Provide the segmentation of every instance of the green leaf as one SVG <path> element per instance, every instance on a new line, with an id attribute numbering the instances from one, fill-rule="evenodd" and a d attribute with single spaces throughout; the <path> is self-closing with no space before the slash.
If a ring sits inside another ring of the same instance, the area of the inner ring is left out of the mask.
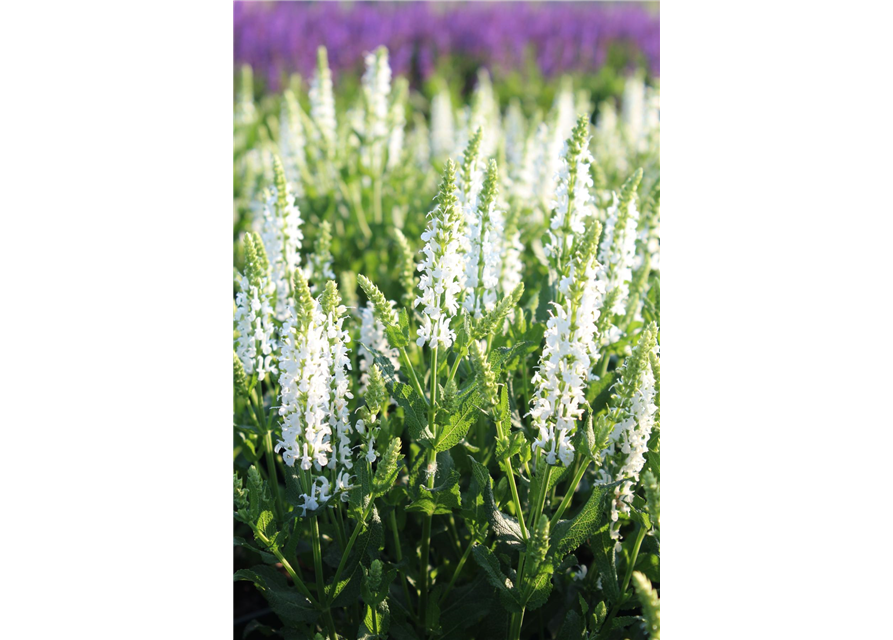
<path id="1" fill-rule="evenodd" d="M 590 385 L 586 397 L 587 401 L 590 403 L 592 415 L 596 415 L 600 411 L 607 406 L 611 396 L 611 388 L 615 381 L 617 370 L 615 370 L 605 373 L 601 378 Z"/>
<path id="2" fill-rule="evenodd" d="M 268 602 L 275 613 L 287 624 L 293 625 L 306 622 L 314 624 L 319 613 L 304 596 L 300 594 L 296 588 L 288 586 L 286 577 L 270 566 L 258 565 L 249 570 L 245 569 L 237 571 L 234 575 L 234 580 L 245 580 L 253 582 Z"/>
<path id="3" fill-rule="evenodd" d="M 532 583 L 533 590 L 527 601 L 526 607 L 528 611 L 533 611 L 545 604 L 552 590 L 552 583 L 551 579 L 553 572 L 551 563 L 544 563 L 539 567 L 539 571 Z"/>
<path id="4" fill-rule="evenodd" d="M 393 398 L 404 410 L 405 423 L 409 429 L 412 439 L 416 441 L 426 441 L 431 437 L 428 428 L 427 408 L 423 399 L 418 396 L 411 386 L 395 380 L 386 378 L 389 382 L 389 389 Z"/>
<path id="5" fill-rule="evenodd" d="M 558 521 L 550 538 L 551 553 L 559 559 L 575 549 L 594 533 L 598 530 L 608 525 L 610 517 L 610 502 L 613 496 L 613 489 L 625 480 L 622 480 L 605 485 L 597 485 L 593 487 L 592 493 L 580 512 L 571 519 Z"/>
<path id="6" fill-rule="evenodd" d="M 489 583 L 496 589 L 500 596 L 500 600 L 505 608 L 511 613 L 518 613 L 522 610 L 518 591 L 510 579 L 505 576 L 500 567 L 499 561 L 493 553 L 486 547 L 482 545 L 474 545 L 472 552 L 476 562 L 482 569 Z"/>
<path id="7" fill-rule="evenodd" d="M 480 393 L 472 392 L 462 403 L 456 413 L 451 414 L 448 423 L 439 427 L 437 439 L 434 447 L 437 452 L 447 451 L 462 440 L 466 435 L 470 427 L 476 420 L 480 409 L 477 403 L 480 397 Z"/>
<path id="8" fill-rule="evenodd" d="M 398 325 L 385 326 L 385 331 L 389 344 L 393 347 L 398 349 L 404 347 L 410 343 L 409 326 L 408 317 L 405 308 L 401 308 L 398 313 Z"/>
<path id="9" fill-rule="evenodd" d="M 484 509 L 489 523 L 496 535 L 498 541 L 506 544 L 514 548 L 523 549 L 524 545 L 518 520 L 499 511 L 493 494 L 491 479 L 485 466 L 470 458 L 474 478 L 481 488 L 484 502 Z"/>
<path id="10" fill-rule="evenodd" d="M 399 464 L 403 457 L 400 452 L 402 445 L 400 438 L 392 438 L 388 444 L 388 448 L 376 467 L 372 483 L 372 488 L 374 497 L 379 497 L 387 493 L 393 485 L 397 477 Z"/>
<path id="11" fill-rule="evenodd" d="M 381 521 L 375 506 L 373 506 L 372 515 L 365 530 L 357 538 L 337 584 L 330 582 L 325 587 L 326 595 L 332 599 L 332 607 L 339 607 L 346 606 L 360 594 L 362 572 L 360 568 L 361 564 L 368 565 L 371 558 L 383 544 L 383 531 Z"/>
<path id="12" fill-rule="evenodd" d="M 276 527 L 275 518 L 272 511 L 266 510 L 260 514 L 256 524 L 257 531 L 260 535 L 256 536 L 257 542 L 262 542 L 261 535 L 269 542 L 263 544 L 272 550 L 278 548 L 276 540 L 278 532 Z"/>
<path id="13" fill-rule="evenodd" d="M 584 633 L 584 626 L 582 618 L 572 609 L 566 615 L 555 640 L 582 640 Z"/>
<path id="14" fill-rule="evenodd" d="M 616 569 L 614 545 L 614 540 L 609 536 L 608 526 L 604 528 L 590 538 L 590 546 L 592 550 L 596 567 L 601 578 L 602 589 L 612 604 L 618 602 L 621 596 Z"/>

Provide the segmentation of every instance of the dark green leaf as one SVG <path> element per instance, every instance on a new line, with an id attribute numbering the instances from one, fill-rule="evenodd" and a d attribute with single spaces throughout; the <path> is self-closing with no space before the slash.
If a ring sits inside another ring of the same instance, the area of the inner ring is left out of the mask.
<path id="1" fill-rule="evenodd" d="M 489 582 L 498 592 L 503 606 L 511 613 L 517 613 L 521 611 L 521 607 L 519 595 L 512 582 L 505 576 L 500 567 L 499 561 L 496 557 L 486 546 L 476 545 L 472 551 L 476 562 L 481 567 Z"/>
<path id="2" fill-rule="evenodd" d="M 622 480 L 606 485 L 597 485 L 593 487 L 592 493 L 580 512 L 571 519 L 558 521 L 550 536 L 550 548 L 555 557 L 560 558 L 575 549 L 594 533 L 608 524 L 610 517 L 610 503 L 613 497 L 613 489 L 624 481 Z"/>
<path id="3" fill-rule="evenodd" d="M 566 615 L 555 640 L 582 640 L 584 632 L 584 627 L 583 620 L 574 610 L 570 610 Z"/>
<path id="4" fill-rule="evenodd" d="M 288 586 L 286 577 L 270 566 L 259 565 L 249 570 L 245 569 L 237 571 L 234 576 L 234 580 L 247 580 L 253 582 L 264 596 L 275 613 L 287 624 L 292 624 L 305 622 L 314 623 L 318 617 L 319 613 L 304 596 L 300 594 L 296 588 Z"/>

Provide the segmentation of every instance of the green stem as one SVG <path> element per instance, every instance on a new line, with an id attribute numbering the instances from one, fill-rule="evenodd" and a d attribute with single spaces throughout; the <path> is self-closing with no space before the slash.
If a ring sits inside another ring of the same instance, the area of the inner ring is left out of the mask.
<path id="1" fill-rule="evenodd" d="M 546 464 L 546 467 L 542 477 L 542 481 L 534 510 L 532 513 L 533 517 L 530 522 L 537 523 L 543 511 L 545 505 L 545 501 L 552 469 L 551 465 Z M 524 613 L 526 608 L 525 604 L 522 604 L 521 613 L 513 614 L 512 621 L 511 640 L 518 640 L 520 636 Z M 524 574 L 526 554 L 522 554 L 519 564 L 518 577 L 518 587 L 522 594 L 526 591 L 524 581 Z M 541 462 L 538 452 L 537 459 L 537 463 Z"/>
<path id="2" fill-rule="evenodd" d="M 446 602 L 446 598 L 452 588 L 458 577 L 474 546 L 475 542 L 474 538 L 472 537 L 465 551 L 461 557 L 458 563 L 451 579 L 446 589 L 441 596 L 439 602 L 441 605 Z"/>
<path id="3" fill-rule="evenodd" d="M 382 210 L 382 182 L 380 172 L 374 180 L 373 186 L 374 192 L 373 198 L 374 214 L 374 219 L 376 223 L 380 225 L 383 221 Z"/>
<path id="4" fill-rule="evenodd" d="M 270 550 L 284 567 L 298 589 L 311 603 L 315 607 L 319 608 L 320 606 L 316 598 L 314 598 L 302 580 L 294 570 L 291 565 L 278 549 L 271 547 Z M 259 534 L 261 538 L 268 546 L 270 541 L 261 534 Z"/>
<path id="5" fill-rule="evenodd" d="M 286 513 L 280 493 L 279 483 L 276 473 L 276 469 L 272 443 L 271 432 L 267 431 L 265 435 L 265 454 L 269 477 L 269 483 L 273 490 L 273 495 L 279 518 L 284 518 Z"/>
<path id="6" fill-rule="evenodd" d="M 637 524 L 637 536 L 625 574 L 620 593 L 620 597 L 611 610 L 608 616 L 602 626 L 602 629 L 608 629 L 611 621 L 619 610 L 622 603 L 631 578 L 642 542 L 647 531 L 641 524 Z"/>
<path id="7" fill-rule="evenodd" d="M 345 566 L 351 549 L 364 525 L 365 518 L 367 514 L 364 513 L 363 521 L 358 522 L 353 532 L 343 553 L 334 577 L 333 584 L 337 584 Z M 331 606 L 331 601 L 327 601 L 327 606 Z"/>
<path id="8" fill-rule="evenodd" d="M 580 464 L 564 497 L 558 508 L 550 521 L 550 528 L 554 528 L 557 523 L 570 504 L 577 487 L 588 467 L 589 462 L 588 459 L 584 464 Z"/>
<path id="9" fill-rule="evenodd" d="M 421 582 L 419 616 L 419 623 L 423 631 L 423 636 L 427 635 L 426 620 L 426 614 L 428 595 L 428 561 L 432 520 L 433 515 L 426 515 L 423 522 L 422 543 L 420 555 L 420 568 Z M 437 396 L 438 372 L 438 347 L 434 346 L 432 357 L 431 380 L 431 402 L 429 406 L 429 428 L 436 439 L 436 425 L 435 421 Z M 434 488 L 436 461 L 436 452 L 432 446 L 428 453 L 426 473 L 428 471 L 427 485 L 429 489 Z"/>
<path id="10" fill-rule="evenodd" d="M 426 613 L 429 587 L 428 580 L 428 561 L 432 521 L 433 516 L 429 515 L 425 515 L 423 520 L 422 543 L 420 554 L 420 566 L 421 586 L 419 594 L 420 601 L 419 610 L 419 622 L 426 633 Z M 432 447 L 428 453 L 427 469 L 430 470 L 436 463 L 436 453 Z M 435 475 L 434 473 L 430 473 L 427 484 L 428 488 L 433 488 Z"/>
<path id="11" fill-rule="evenodd" d="M 399 539 L 396 518 L 396 508 L 390 512 L 389 517 L 394 539 L 396 554 L 398 565 L 401 563 L 403 558 L 402 549 Z M 402 568 L 398 568 L 398 573 L 401 579 L 401 583 L 406 601 L 406 609 L 411 612 L 411 599 L 405 572 Z"/>
<path id="12" fill-rule="evenodd" d="M 597 371 L 597 376 L 602 377 L 606 374 L 607 370 L 610 360 L 610 354 L 606 352 L 599 363 Z"/>
<path id="13" fill-rule="evenodd" d="M 330 610 L 330 605 L 325 595 L 325 585 L 323 575 L 320 540 L 318 524 L 318 516 L 314 516 L 312 520 L 311 531 L 317 594 L 320 601 L 327 602 L 323 612 L 328 634 L 332 640 L 338 640 Z"/>
<path id="14" fill-rule="evenodd" d="M 412 381 L 416 392 L 427 405 L 428 401 L 422 388 L 419 382 L 411 362 L 404 346 L 400 350 L 405 365 L 411 374 L 411 381 Z"/>

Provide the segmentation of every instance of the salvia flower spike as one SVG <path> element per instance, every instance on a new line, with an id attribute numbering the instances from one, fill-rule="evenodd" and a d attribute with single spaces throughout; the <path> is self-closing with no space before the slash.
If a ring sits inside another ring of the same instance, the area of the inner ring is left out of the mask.
<path id="1" fill-rule="evenodd" d="M 239 278 L 240 291 L 237 293 L 235 317 L 236 327 L 239 334 L 235 341 L 235 351 L 242 363 L 246 374 L 251 375 L 256 374 L 262 379 L 267 372 L 276 373 L 273 358 L 276 346 L 274 337 L 273 312 L 268 291 L 268 281 L 264 268 L 263 247 L 256 244 L 255 237 L 248 233 L 244 238 L 245 261 L 245 274 Z"/>
<path id="2" fill-rule="evenodd" d="M 643 172 L 640 167 L 623 185 L 619 198 L 615 194 L 612 206 L 608 210 L 598 256 L 601 266 L 598 278 L 604 285 L 604 297 L 603 304 L 605 311 L 599 323 L 599 328 L 603 344 L 612 344 L 621 338 L 621 331 L 612 321 L 614 316 L 624 316 L 629 296 L 629 289 L 633 274 L 632 270 L 636 254 L 636 233 L 639 215 L 636 206 L 636 190 L 642 178 Z"/>
<path id="3" fill-rule="evenodd" d="M 611 510 L 612 527 L 611 534 L 615 539 L 619 538 L 618 518 L 620 514 L 629 514 L 633 488 L 646 462 L 645 454 L 648 450 L 648 441 L 654 426 L 654 415 L 658 408 L 655 402 L 655 379 L 650 360 L 656 344 L 657 324 L 651 323 L 641 332 L 637 343 L 618 371 L 619 379 L 614 388 L 615 396 L 611 410 L 606 416 L 600 416 L 601 421 L 614 424 L 610 435 L 611 445 L 602 452 L 603 463 L 599 471 L 602 481 L 629 479 L 616 488 Z"/>
<path id="4" fill-rule="evenodd" d="M 584 410 L 585 394 L 597 353 L 597 322 L 600 312 L 600 284 L 596 278 L 598 263 L 595 258 L 594 242 L 589 242 L 578 251 L 567 276 L 560 282 L 560 291 L 565 297 L 561 303 L 553 303 L 545 334 L 545 343 L 537 371 L 533 377 L 535 392 L 530 413 L 538 433 L 532 448 L 534 452 L 539 448 L 544 453 L 546 462 L 551 465 L 559 463 L 567 466 L 572 463 L 575 451 L 571 439 Z M 590 234 L 598 235 L 598 223 L 594 223 Z"/>
<path id="5" fill-rule="evenodd" d="M 430 212 L 427 229 L 422 235 L 422 240 L 426 243 L 422 251 L 425 258 L 417 267 L 422 274 L 419 285 L 420 293 L 413 305 L 423 304 L 422 323 L 418 330 L 417 345 L 422 346 L 427 343 L 432 348 L 439 346 L 449 348 L 456 336 L 449 323 L 458 311 L 465 267 L 459 229 L 462 214 L 456 195 L 456 165 L 450 158 L 446 166 L 435 208 Z"/>

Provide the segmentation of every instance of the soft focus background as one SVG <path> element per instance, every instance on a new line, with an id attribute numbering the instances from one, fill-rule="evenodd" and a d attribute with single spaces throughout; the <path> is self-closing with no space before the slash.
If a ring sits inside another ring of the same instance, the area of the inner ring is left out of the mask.
<path id="1" fill-rule="evenodd" d="M 412 88 L 429 93 L 433 78 L 444 78 L 455 92 L 470 92 L 480 66 L 489 70 L 500 98 L 537 94 L 547 103 L 552 98 L 549 80 L 565 74 L 573 76 L 576 84 L 598 99 L 622 91 L 622 78 L 635 69 L 644 69 L 651 80 L 660 73 L 659 3 L 551 2 L 547 3 L 491 2 L 467 3 L 413 2 L 402 3 L 234 2 L 234 60 L 237 68 L 243 64 L 252 65 L 258 89 L 280 90 L 294 73 L 309 79 L 315 66 L 317 46 L 326 45 L 335 82 L 341 90 L 357 82 L 362 70 L 363 54 L 382 44 L 388 47 L 393 74 L 407 77 Z"/>
<path id="2" fill-rule="evenodd" d="M 838 638 L 861 640 L 893 636 L 893 566 L 893 190 L 893 21 L 881 2 L 687 2 L 661 2 L 659 64 L 661 207 L 662 476 L 663 526 L 661 615 L 663 640 Z"/>

